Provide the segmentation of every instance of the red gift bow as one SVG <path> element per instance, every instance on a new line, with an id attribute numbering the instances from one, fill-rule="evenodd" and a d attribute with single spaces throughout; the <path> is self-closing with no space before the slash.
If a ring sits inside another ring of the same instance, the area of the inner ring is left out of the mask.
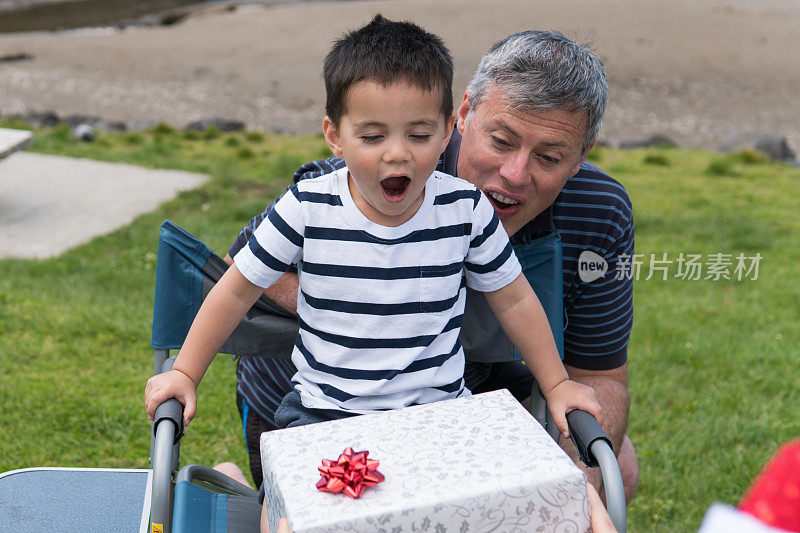
<path id="1" fill-rule="evenodd" d="M 353 498 L 357 498 L 362 494 L 366 487 L 371 486 L 383 481 L 386 477 L 377 470 L 379 464 L 378 460 L 367 459 L 369 451 L 354 452 L 351 447 L 347 447 L 337 461 L 322 459 L 322 467 L 317 467 L 322 477 L 316 484 L 317 490 L 335 493 L 343 492 Z"/>

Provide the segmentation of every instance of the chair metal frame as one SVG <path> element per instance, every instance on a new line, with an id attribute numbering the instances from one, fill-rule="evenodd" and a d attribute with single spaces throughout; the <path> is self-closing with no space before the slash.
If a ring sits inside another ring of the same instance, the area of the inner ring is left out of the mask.
<path id="1" fill-rule="evenodd" d="M 153 470 L 151 496 L 151 523 L 163 525 L 164 533 L 171 533 L 173 496 L 174 485 L 179 481 L 205 482 L 231 494 L 256 497 L 257 493 L 251 489 L 210 468 L 194 465 L 187 466 L 179 471 L 180 440 L 183 435 L 183 406 L 173 398 L 158 407 L 152 427 L 150 460 Z M 578 449 L 580 458 L 587 466 L 600 468 L 603 476 L 608 511 L 615 526 L 620 533 L 626 532 L 627 515 L 624 489 L 620 470 L 609 439 L 592 416 L 582 411 L 573 411 L 567 415 L 571 436 Z M 531 413 L 557 442 L 559 433 L 550 415 L 538 386 L 534 385 L 532 392 Z M 170 349 L 154 348 L 154 375 L 171 369 L 175 357 L 170 357 Z M 228 266 L 218 256 L 209 250 L 208 268 L 203 268 L 205 275 L 216 282 Z M 261 308 L 269 312 L 275 309 L 275 304 L 262 297 Z M 195 246 L 203 243 L 184 230 L 166 221 L 172 229 L 177 228 L 187 237 L 196 240 Z M 252 353 L 239 354 L 234 355 L 252 356 Z M 159 244 L 159 262 L 162 248 Z M 154 333 L 156 316 L 154 311 Z"/>

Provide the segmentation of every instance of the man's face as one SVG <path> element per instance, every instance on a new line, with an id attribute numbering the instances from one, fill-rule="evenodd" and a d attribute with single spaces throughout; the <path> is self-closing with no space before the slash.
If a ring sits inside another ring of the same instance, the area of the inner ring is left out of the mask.
<path id="1" fill-rule="evenodd" d="M 582 149 L 587 122 L 587 113 L 561 110 L 527 111 L 513 109 L 501 89 L 492 85 L 483 100 L 472 112 L 468 122 L 466 118 L 470 109 L 466 93 L 458 112 L 458 130 L 463 136 L 458 161 L 458 176 L 474 184 L 488 196 L 509 235 L 513 235 L 553 202 L 569 177 L 575 174 L 585 159 Z"/>

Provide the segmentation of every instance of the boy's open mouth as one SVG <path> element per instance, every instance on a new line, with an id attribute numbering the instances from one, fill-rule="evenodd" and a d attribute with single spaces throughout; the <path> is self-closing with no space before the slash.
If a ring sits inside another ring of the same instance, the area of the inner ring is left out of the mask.
<path id="1" fill-rule="evenodd" d="M 385 198 L 392 203 L 398 203 L 403 201 L 406 195 L 407 190 L 411 180 L 408 176 L 394 176 L 381 180 L 380 184 Z"/>

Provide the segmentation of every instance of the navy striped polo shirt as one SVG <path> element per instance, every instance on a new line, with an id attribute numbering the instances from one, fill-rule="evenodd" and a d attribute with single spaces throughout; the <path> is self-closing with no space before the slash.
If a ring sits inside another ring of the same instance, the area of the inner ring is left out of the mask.
<path id="1" fill-rule="evenodd" d="M 610 370 L 627 363 L 627 349 L 633 318 L 633 283 L 630 276 L 618 275 L 619 257 L 632 257 L 634 253 L 634 228 L 631 201 L 624 187 L 598 167 L 588 162 L 582 165 L 577 174 L 569 179 L 553 204 L 510 238 L 513 244 L 525 243 L 555 230 L 560 234 L 563 251 L 564 334 L 564 363 L 575 367 L 590 370 Z M 237 388 L 250 407 L 266 420 L 272 420 L 272 415 L 290 386 L 290 379 L 295 370 L 291 361 L 262 358 L 242 358 L 237 369 Z M 592 252 L 606 259 L 608 267 L 604 277 L 585 283 L 579 275 L 579 258 L 584 251 Z M 336 157 L 304 164 L 294 174 L 294 182 L 330 173 L 344 166 L 344 161 Z M 446 150 L 442 155 L 437 170 L 453 175 L 457 174 L 457 161 L 461 138 L 456 129 Z M 254 230 L 271 210 L 273 203 L 246 225 L 228 250 L 231 257 L 247 244 Z"/>

